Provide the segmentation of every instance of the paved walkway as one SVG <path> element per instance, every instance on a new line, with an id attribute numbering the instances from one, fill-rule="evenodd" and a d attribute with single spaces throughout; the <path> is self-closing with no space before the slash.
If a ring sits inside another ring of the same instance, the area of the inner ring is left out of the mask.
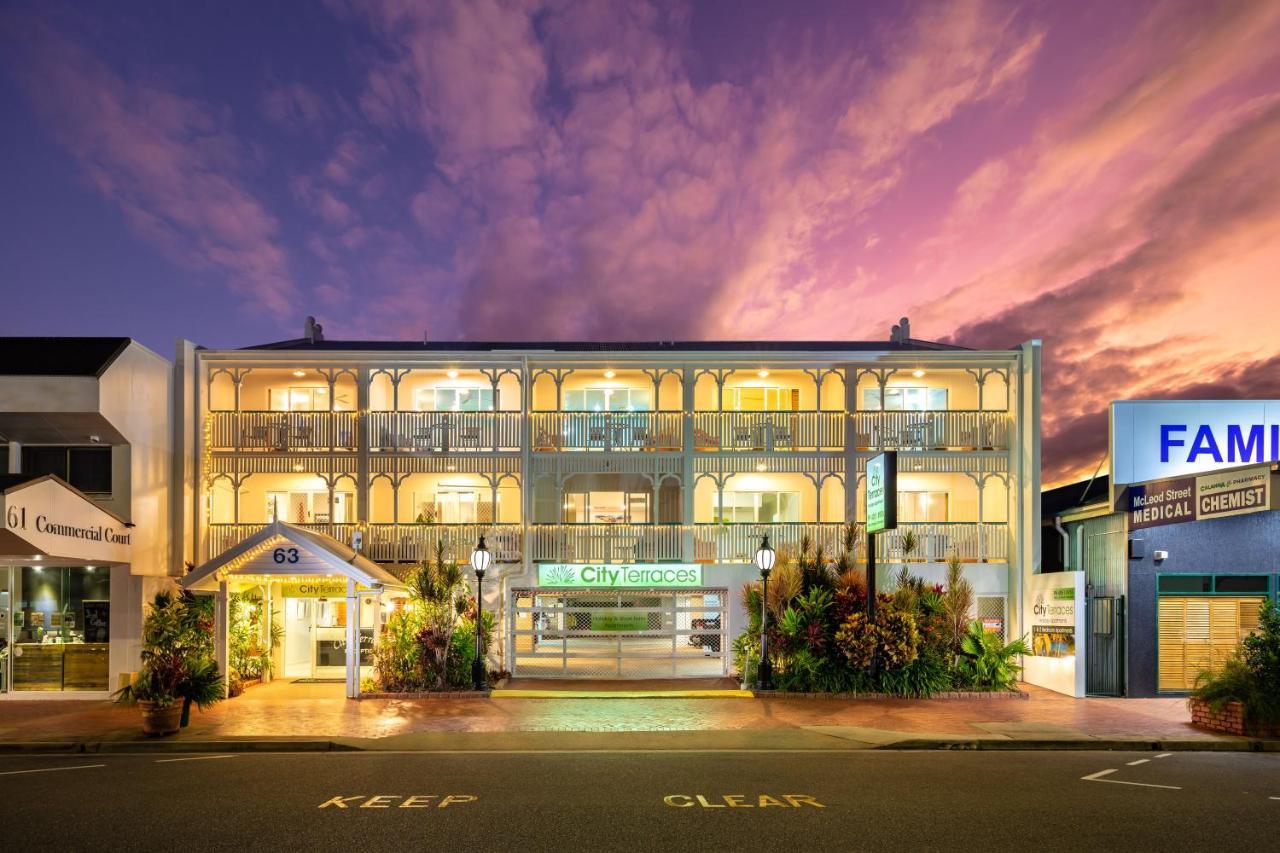
<path id="1" fill-rule="evenodd" d="M 1189 713 L 1183 699 L 1072 699 L 1028 685 L 1029 699 L 858 700 L 775 698 L 754 700 L 709 698 L 512 698 L 400 700 L 394 699 L 344 700 L 341 684 L 297 684 L 280 681 L 250 688 L 246 693 L 204 712 L 193 711 L 192 725 L 180 736 L 186 739 L 293 738 L 390 739 L 378 747 L 412 742 L 432 733 L 619 732 L 750 733 L 764 731 L 820 734 L 868 744 L 881 744 L 916 738 L 1064 740 L 1106 738 L 1184 739 L 1214 737 L 1189 725 Z M 105 702 L 26 700 L 0 702 L 0 741 L 114 741 L 140 739 L 138 710 Z"/>

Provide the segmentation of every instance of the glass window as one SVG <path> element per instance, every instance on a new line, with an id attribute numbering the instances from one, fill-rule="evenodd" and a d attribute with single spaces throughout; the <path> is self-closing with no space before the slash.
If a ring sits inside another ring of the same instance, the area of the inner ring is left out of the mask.
<path id="1" fill-rule="evenodd" d="M 1215 592 L 1222 593 L 1269 593 L 1269 577 L 1265 575 L 1219 575 L 1214 578 Z"/>
<path id="2" fill-rule="evenodd" d="M 71 448 L 68 453 L 69 459 L 69 482 L 76 488 L 88 494 L 110 494 L 112 490 L 112 453 L 110 448 Z"/>
<path id="3" fill-rule="evenodd" d="M 50 691 L 103 691 L 109 689 L 109 602 L 110 572 L 105 569 L 91 568 L 27 567 L 11 571 L 13 586 L 8 596 L 0 596 L 0 601 L 12 600 L 13 642 L 6 648 L 11 649 L 13 690 Z"/>
<path id="4" fill-rule="evenodd" d="M 885 389 L 884 410 L 891 411 L 945 411 L 948 407 L 948 390 L 944 388 L 906 387 L 894 386 Z M 876 388 L 863 388 L 862 406 L 863 410 L 880 410 L 880 390 Z"/>
<path id="5" fill-rule="evenodd" d="M 34 475 L 46 475 L 51 474 L 59 477 L 68 481 L 68 468 L 67 447 L 53 447 L 23 446 L 22 451 L 22 461 L 23 473 Z"/>
<path id="6" fill-rule="evenodd" d="M 723 523 L 782 523 L 799 521 L 799 511 L 800 501 L 798 492 L 770 491 L 757 492 L 735 491 L 725 491 L 723 495 L 723 507 L 715 515 L 717 521 Z"/>
<path id="7" fill-rule="evenodd" d="M 35 475 L 51 474 L 59 477 L 85 493 L 100 495 L 112 493 L 111 447 L 68 447 L 32 446 L 23 448 L 23 472 Z"/>
<path id="8" fill-rule="evenodd" d="M 275 388 L 269 389 L 269 408 L 274 411 L 329 411 L 328 386 L 301 386 L 299 387 Z M 335 405 L 335 409 L 342 407 Z"/>
<path id="9" fill-rule="evenodd" d="M 580 492 L 565 494 L 562 519 L 566 523 L 614 524 L 619 523 L 644 524 L 649 522 L 651 497 L 648 493 L 610 492 Z"/>
<path id="10" fill-rule="evenodd" d="M 905 523 L 925 523 L 929 522 L 940 523 L 949 521 L 949 497 L 946 491 L 899 491 L 898 496 L 898 521 Z"/>
<path id="11" fill-rule="evenodd" d="M 269 491 L 266 495 L 266 512 L 267 524 L 277 520 L 277 509 L 283 522 L 298 524 L 349 523 L 354 520 L 354 506 L 352 493 L 343 491 L 334 492 L 333 519 L 329 519 L 328 491 Z"/>
<path id="12" fill-rule="evenodd" d="M 1212 577 L 1208 575 L 1161 575 L 1158 580 L 1158 593 L 1207 593 L 1211 592 Z"/>
<path id="13" fill-rule="evenodd" d="M 763 386 L 744 386 L 725 389 L 725 409 L 732 411 L 791 411 L 798 408 L 799 390 L 794 388 Z"/>
<path id="14" fill-rule="evenodd" d="M 563 410 L 578 412 L 603 412 L 650 411 L 653 405 L 651 389 L 635 388 L 585 388 L 568 390 L 563 395 Z"/>
<path id="15" fill-rule="evenodd" d="M 494 396 L 492 388 L 468 387 L 470 388 L 436 387 L 419 389 L 415 393 L 415 406 L 417 411 L 462 412 L 494 411 Z"/>

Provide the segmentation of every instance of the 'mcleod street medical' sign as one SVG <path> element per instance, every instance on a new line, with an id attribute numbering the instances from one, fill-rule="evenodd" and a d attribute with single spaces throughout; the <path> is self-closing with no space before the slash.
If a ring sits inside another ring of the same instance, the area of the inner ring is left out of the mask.
<path id="1" fill-rule="evenodd" d="M 1118 401 L 1111 404 L 1111 473 L 1113 487 L 1192 475 L 1248 465 L 1280 462 L 1280 401 Z"/>

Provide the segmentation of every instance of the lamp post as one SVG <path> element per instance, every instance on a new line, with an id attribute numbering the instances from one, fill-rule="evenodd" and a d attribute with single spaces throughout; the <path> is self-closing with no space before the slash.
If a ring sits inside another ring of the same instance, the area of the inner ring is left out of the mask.
<path id="1" fill-rule="evenodd" d="M 476 576 L 477 607 L 475 629 L 475 658 L 472 665 L 472 678 L 474 691 L 481 691 L 485 689 L 486 676 L 484 662 L 482 606 L 482 583 L 485 573 L 491 562 L 492 556 L 486 546 L 484 537 L 481 536 L 469 559 Z"/>
<path id="2" fill-rule="evenodd" d="M 755 555 L 755 562 L 760 571 L 762 579 L 761 658 L 758 671 L 757 687 L 761 690 L 773 690 L 772 669 L 768 647 L 768 616 L 767 583 L 776 558 L 776 552 L 769 544 L 768 536 L 764 535 L 760 546 Z"/>

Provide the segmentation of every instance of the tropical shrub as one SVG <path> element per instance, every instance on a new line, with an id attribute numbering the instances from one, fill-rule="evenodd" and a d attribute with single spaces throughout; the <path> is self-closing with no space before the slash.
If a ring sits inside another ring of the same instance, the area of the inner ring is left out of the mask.
<path id="1" fill-rule="evenodd" d="M 263 630 L 264 614 L 260 595 L 245 593 L 232 593 L 228 603 L 228 666 L 233 691 L 243 681 L 260 678 L 271 673 L 274 665 L 273 654 L 283 636 L 283 627 L 273 622 L 267 630 Z"/>
<path id="2" fill-rule="evenodd" d="M 214 602 L 211 596 L 197 596 L 187 591 L 176 594 L 164 590 L 156 594 L 144 619 L 142 634 L 141 667 L 133 682 L 116 692 L 116 700 L 124 703 L 149 702 L 160 708 L 168 708 L 178 702 L 182 703 L 181 727 L 188 726 L 191 705 L 196 704 L 202 711 L 225 697 L 224 687 L 215 658 L 214 641 Z"/>
<path id="3" fill-rule="evenodd" d="M 463 570 L 453 561 L 445 559 L 443 542 L 437 542 L 433 559 L 421 561 L 409 579 L 409 600 L 405 608 L 389 616 L 386 629 L 375 655 L 375 670 L 379 689 L 390 692 L 437 690 L 468 685 L 475 648 L 475 599 L 465 594 Z M 480 639 L 487 648 L 492 636 L 492 613 L 486 613 Z"/>
<path id="4" fill-rule="evenodd" d="M 957 658 L 957 672 L 962 683 L 981 689 L 1004 690 L 1012 689 L 1022 668 L 1014 659 L 1019 655 L 1028 655 L 1032 651 L 1023 639 L 1017 639 L 1005 644 L 997 633 L 986 631 L 976 619 L 971 623 L 967 632 L 962 639 L 960 653 Z"/>
<path id="5" fill-rule="evenodd" d="M 1280 611 L 1272 601 L 1266 600 L 1261 605 L 1258 628 L 1242 641 L 1240 648 L 1223 666 L 1218 672 L 1204 671 L 1199 674 L 1192 696 L 1204 701 L 1217 711 L 1228 702 L 1237 701 L 1242 704 L 1246 720 L 1253 724 L 1280 724 Z"/>
<path id="6" fill-rule="evenodd" d="M 951 637 L 952 652 L 959 653 L 962 640 L 966 633 L 975 599 L 973 587 L 968 580 L 964 578 L 962 564 L 958 556 L 953 554 L 948 562 L 947 578 L 943 595 L 943 605 Z"/>

